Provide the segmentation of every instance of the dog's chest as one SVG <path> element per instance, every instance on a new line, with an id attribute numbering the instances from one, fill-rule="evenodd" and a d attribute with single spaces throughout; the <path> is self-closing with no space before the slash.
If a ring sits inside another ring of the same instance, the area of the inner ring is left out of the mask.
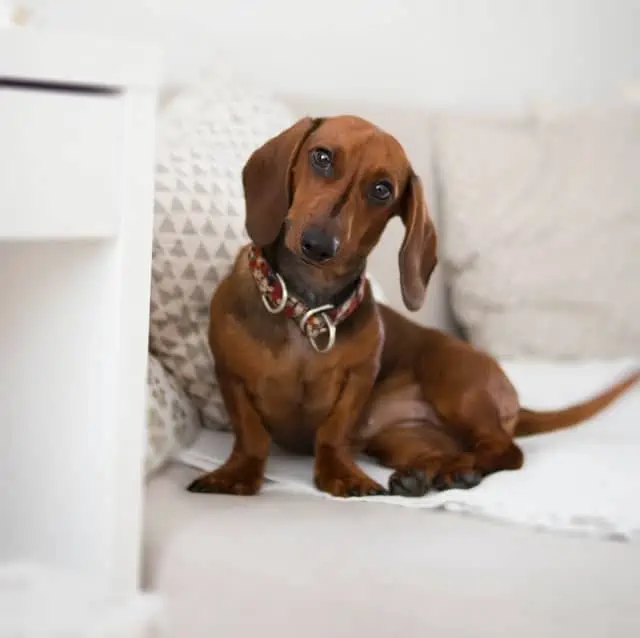
<path id="1" fill-rule="evenodd" d="M 312 452 L 316 430 L 330 415 L 341 393 L 345 375 L 344 368 L 335 365 L 333 355 L 316 353 L 304 335 L 292 323 L 286 346 L 274 353 L 271 363 L 260 377 L 254 380 L 252 391 L 255 404 L 275 442 L 282 447 L 297 452 Z"/>

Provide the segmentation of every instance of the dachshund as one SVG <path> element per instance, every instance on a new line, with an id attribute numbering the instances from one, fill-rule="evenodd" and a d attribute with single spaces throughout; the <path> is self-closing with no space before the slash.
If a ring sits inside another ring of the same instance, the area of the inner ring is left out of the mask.
<path id="1" fill-rule="evenodd" d="M 521 468 L 524 456 L 513 437 L 546 432 L 575 425 L 602 410 L 640 378 L 640 370 L 585 403 L 554 412 L 537 412 L 520 407 L 517 392 L 493 357 L 442 331 L 424 327 L 374 299 L 365 272 L 367 259 L 391 218 L 398 216 L 406 228 L 398 258 L 402 300 L 409 311 L 420 310 L 437 258 L 437 239 L 420 182 L 397 139 L 360 117 L 345 115 L 327 118 L 303 118 L 253 152 L 241 172 L 246 204 L 246 229 L 251 242 L 239 251 L 232 268 L 211 297 L 208 337 L 219 385 L 235 436 L 231 455 L 221 467 L 194 480 L 187 489 L 194 492 L 252 495 L 260 491 L 271 442 L 293 453 L 314 456 L 314 482 L 318 489 L 336 497 L 388 494 L 419 497 L 431 490 L 472 488 L 490 473 Z M 393 471 L 386 487 L 376 482 L 359 467 L 354 458 L 362 452 Z"/>

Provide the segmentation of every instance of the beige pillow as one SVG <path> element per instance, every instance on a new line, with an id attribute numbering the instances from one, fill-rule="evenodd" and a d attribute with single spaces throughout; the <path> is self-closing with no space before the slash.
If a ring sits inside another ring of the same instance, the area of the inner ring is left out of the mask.
<path id="1" fill-rule="evenodd" d="M 622 106 L 509 119 L 454 115 L 438 116 L 435 128 L 435 156 L 441 198 L 442 238 L 445 272 L 456 316 L 472 343 L 501 357 L 530 356 L 564 358 L 640 355 L 640 109 Z"/>

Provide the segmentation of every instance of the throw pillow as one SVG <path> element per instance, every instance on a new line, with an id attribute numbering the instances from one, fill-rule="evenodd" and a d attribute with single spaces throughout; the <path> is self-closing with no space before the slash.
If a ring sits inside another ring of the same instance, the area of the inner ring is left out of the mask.
<path id="1" fill-rule="evenodd" d="M 500 357 L 605 358 L 640 354 L 640 109 L 622 106 L 509 119 L 449 115 L 439 117 L 435 129 L 435 154 L 441 191 L 442 247 L 447 282 L 451 290 L 454 311 L 468 338 L 476 345 Z"/>
<path id="2" fill-rule="evenodd" d="M 148 402 L 147 407 L 147 450 L 145 460 L 145 474 L 148 476 L 164 466 L 167 461 L 178 451 L 194 442 L 200 427 L 200 420 L 197 410 L 170 374 L 155 357 L 149 354 L 147 373 Z"/>
<path id="3" fill-rule="evenodd" d="M 248 241 L 244 228 L 245 218 L 241 170 L 252 151 L 295 121 L 288 108 L 269 95 L 229 84 L 207 81 L 184 90 L 172 99 L 160 114 L 158 132 L 155 205 L 155 229 L 153 249 L 150 331 L 150 349 L 172 374 L 201 412 L 204 425 L 219 428 L 228 427 L 228 419 L 214 374 L 213 362 L 207 341 L 209 303 L 216 285 L 229 270 L 240 247 Z"/>

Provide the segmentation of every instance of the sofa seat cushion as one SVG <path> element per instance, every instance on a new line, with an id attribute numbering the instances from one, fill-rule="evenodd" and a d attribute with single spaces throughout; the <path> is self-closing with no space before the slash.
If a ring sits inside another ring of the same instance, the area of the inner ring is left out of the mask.
<path id="1" fill-rule="evenodd" d="M 164 596 L 168 614 L 168 638 L 267 635 L 281 638 L 402 635 L 417 636 L 506 638 L 640 636 L 637 592 L 640 585 L 640 546 L 557 536 L 470 519 L 460 515 L 273 493 L 251 498 L 190 494 L 183 489 L 196 474 L 186 467 L 172 465 L 150 482 L 147 493 L 145 548 L 146 585 Z"/>

